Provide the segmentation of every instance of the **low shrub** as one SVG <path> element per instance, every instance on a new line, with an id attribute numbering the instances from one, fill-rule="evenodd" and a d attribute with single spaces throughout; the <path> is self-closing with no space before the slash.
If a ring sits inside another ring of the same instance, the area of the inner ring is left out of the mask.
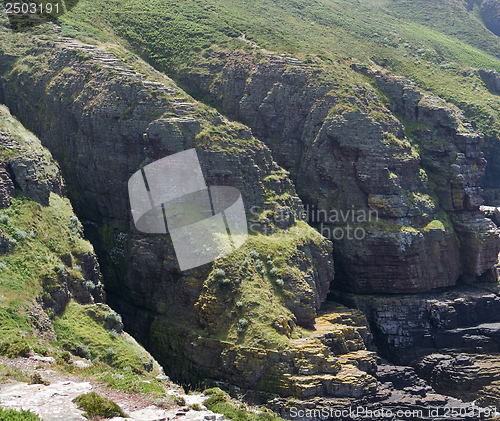
<path id="1" fill-rule="evenodd" d="M 16 411 L 18 410 L 0 408 L 0 421 L 41 421 L 41 418 L 36 414 L 32 412 L 26 410 Z"/>
<path id="2" fill-rule="evenodd" d="M 78 344 L 76 350 L 77 355 L 83 358 L 90 359 L 91 359 L 91 354 L 88 346 L 86 346 L 82 344 Z"/>
<path id="3" fill-rule="evenodd" d="M 254 258 L 252 259 L 256 259 L 260 256 L 259 254 L 256 250 L 251 250 L 250 253 L 250 257 Z"/>
<path id="4" fill-rule="evenodd" d="M 219 279 L 219 284 L 222 286 L 229 285 L 231 283 L 230 279 L 226 278 L 223 278 Z"/>
<path id="5" fill-rule="evenodd" d="M 42 377 L 40 373 L 39 372 L 35 372 L 31 374 L 29 383 L 32 384 L 42 384 L 47 386 L 50 385 L 50 382 Z"/>
<path id="6" fill-rule="evenodd" d="M 61 354 L 61 359 L 68 364 L 71 359 L 71 354 L 67 351 L 63 351 Z"/>
<path id="7" fill-rule="evenodd" d="M 107 398 L 102 397 L 95 392 L 91 392 L 79 396 L 72 401 L 80 408 L 85 411 L 84 416 L 91 419 L 95 417 L 103 417 L 107 418 L 118 417 L 128 417 L 117 404 Z"/>
<path id="8" fill-rule="evenodd" d="M 25 231 L 21 229 L 16 229 L 14 234 L 14 238 L 17 240 L 23 240 L 25 239 L 27 235 L 26 231 Z"/>
<path id="9" fill-rule="evenodd" d="M 217 278 L 221 278 L 225 277 L 225 272 L 224 270 L 219 268 L 219 269 L 216 270 L 215 274 Z"/>
<path id="10" fill-rule="evenodd" d="M 122 323 L 122 319 L 121 315 L 115 312 L 110 312 L 105 315 L 105 321 L 109 322 L 116 325 L 116 324 L 120 324 Z"/>
<path id="11" fill-rule="evenodd" d="M 12 341 L 7 341 L 0 343 L 0 355 L 5 355 L 12 358 L 19 356 L 27 357 L 31 351 L 31 348 L 27 341 L 21 340 L 14 340 Z"/>
<path id="12" fill-rule="evenodd" d="M 243 318 L 244 319 L 239 319 L 237 326 L 237 330 L 239 334 L 240 333 L 244 332 L 248 325 L 248 320 Z"/>

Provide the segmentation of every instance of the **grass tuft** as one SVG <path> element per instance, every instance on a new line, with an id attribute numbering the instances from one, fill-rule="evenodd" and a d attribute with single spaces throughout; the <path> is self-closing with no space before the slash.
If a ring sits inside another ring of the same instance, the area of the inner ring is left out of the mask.
<path id="1" fill-rule="evenodd" d="M 95 392 L 91 392 L 79 396 L 73 400 L 82 410 L 86 411 L 84 415 L 85 416 L 90 419 L 94 419 L 97 417 L 113 418 L 114 417 L 128 417 L 117 404 L 107 398 L 103 398 Z"/>

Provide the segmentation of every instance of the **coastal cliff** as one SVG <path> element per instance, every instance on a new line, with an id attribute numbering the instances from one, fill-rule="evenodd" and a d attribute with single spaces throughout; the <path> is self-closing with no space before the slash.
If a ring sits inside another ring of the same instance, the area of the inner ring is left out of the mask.
<path id="1" fill-rule="evenodd" d="M 498 352 L 497 265 L 500 248 L 499 228 L 480 210 L 482 177 L 485 171 L 484 140 L 455 105 L 419 90 L 416 84 L 375 67 L 345 62 L 348 80 L 338 80 L 336 67 L 309 66 L 295 58 L 270 54 L 214 53 L 212 67 L 182 75 L 178 84 L 134 56 L 135 67 L 117 57 L 122 49 L 91 45 L 60 36 L 56 27 L 52 36 L 5 34 L 9 39 L 0 52 L 1 100 L 16 118 L 37 135 L 61 167 L 62 176 L 52 175 L 48 163 L 30 167 L 30 160 L 16 159 L 2 173 L 2 202 L 8 207 L 15 180 L 26 195 L 45 205 L 51 192 L 67 194 L 99 261 L 100 270 L 93 256 L 79 264 L 95 287 L 69 293 L 57 308 L 47 295 L 45 304 L 59 314 L 73 296 L 84 295 L 89 304 L 102 300 L 99 281 L 101 272 L 109 305 L 122 315 L 124 326 L 178 382 L 194 385 L 221 385 L 256 402 L 265 403 L 287 418 L 290 406 L 366 404 L 378 407 L 392 403 L 396 395 L 406 400 L 407 409 L 436 404 L 470 407 L 456 398 L 471 401 L 480 394 L 488 405 L 495 401 L 496 371 L 476 377 L 479 365 L 493 366 L 496 359 L 485 360 L 474 354 Z M 179 269 L 170 236 L 137 232 L 132 222 L 127 187 L 129 176 L 155 160 L 191 148 L 196 148 L 207 184 L 238 187 L 245 204 L 250 235 L 245 247 L 218 261 L 184 272 Z M 356 215 L 356 219 L 343 221 L 313 217 L 314 210 Z M 336 228 L 348 233 L 348 221 L 363 234 L 361 238 L 335 237 Z M 219 107 L 219 112 L 188 95 L 184 88 Z M 454 367 L 461 364 L 471 368 L 464 381 Z M 473 384 L 469 394 L 456 393 L 463 381 Z M 447 351 L 449 358 L 435 355 Z"/>

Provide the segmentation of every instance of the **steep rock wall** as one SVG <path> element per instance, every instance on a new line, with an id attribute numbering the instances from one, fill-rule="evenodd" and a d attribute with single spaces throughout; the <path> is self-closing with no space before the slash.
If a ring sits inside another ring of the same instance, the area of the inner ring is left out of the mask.
<path id="1" fill-rule="evenodd" d="M 500 243 L 498 228 L 478 209 L 483 204 L 481 184 L 486 164 L 482 150 L 484 145 L 482 135 L 474 133 L 471 127 L 457 108 L 436 97 L 421 94 L 410 81 L 377 71 L 377 73 L 371 73 L 380 88 L 394 99 L 393 111 L 400 114 L 409 121 L 417 122 L 419 126 L 412 130 L 410 136 L 419 144 L 423 158 L 422 163 L 430 178 L 436 185 L 435 189 L 442 207 L 449 215 L 460 244 L 465 277 L 469 280 L 479 279 L 496 281 L 499 277 L 494 266 L 498 259 Z"/>
<path id="2" fill-rule="evenodd" d="M 253 374 L 254 365 L 233 368 L 248 356 L 238 347 L 242 340 L 236 333 L 236 326 L 244 314 L 262 340 L 250 353 L 258 359 L 254 363 L 272 364 L 282 360 L 293 366 L 293 355 L 275 357 L 270 350 L 277 344 L 266 340 L 288 341 L 296 326 L 313 324 L 321 302 L 325 300 L 334 271 L 331 256 L 331 244 L 302 222 L 297 223 L 291 218 L 275 223 L 277 211 L 296 215 L 301 204 L 287 173 L 274 162 L 270 150 L 251 135 L 251 130 L 240 124 L 230 123 L 215 111 L 195 102 L 165 77 L 163 83 L 152 81 L 121 64 L 115 56 L 102 50 L 72 40 L 42 41 L 34 37 L 30 40 L 37 46 L 28 53 L 19 47 L 2 66 L 2 98 L 18 118 L 39 136 L 58 161 L 63 170 L 68 192 L 77 213 L 84 221 L 87 235 L 95 245 L 101 264 L 110 303 L 122 312 L 126 327 L 154 352 L 159 361 L 179 380 L 193 384 L 210 377 L 269 392 L 293 370 L 285 368 L 267 377 L 262 369 Z M 255 248 L 261 247 L 263 261 L 250 258 L 246 247 L 227 261 L 207 265 L 184 272 L 179 270 L 170 236 L 139 233 L 133 226 L 128 199 L 127 183 L 130 176 L 146 164 L 162 157 L 193 147 L 197 148 L 207 185 L 232 185 L 241 191 L 248 217 L 252 214 L 251 237 Z M 318 373 L 337 373 L 339 364 L 325 351 L 323 361 L 315 368 Z M 253 291 L 246 283 L 255 282 L 270 306 L 268 311 L 254 311 L 262 302 L 262 296 L 244 298 Z M 298 390 L 293 382 L 276 391 L 286 395 Z M 217 279 L 215 268 L 223 263 L 227 279 Z M 374 380 L 359 370 L 362 389 Z M 282 279 L 281 286 L 269 272 L 274 263 Z M 227 352 L 229 360 L 222 365 L 212 359 Z M 256 234 L 269 229 L 280 233 L 266 236 Z M 236 305 L 239 297 L 249 307 L 242 310 Z M 198 352 L 187 352 L 194 339 Z M 267 240 L 272 247 L 259 246 Z M 233 336 L 225 341 L 215 337 Z M 310 355 L 314 350 L 298 351 Z M 340 393 L 350 393 L 347 386 Z"/>
<path id="3" fill-rule="evenodd" d="M 389 97 L 387 105 L 394 113 L 401 113 L 406 125 L 414 121 L 426 125 L 419 142 L 408 143 L 404 128 L 363 79 L 348 81 L 351 76 L 337 77 L 334 67 L 309 67 L 294 58 L 273 56 L 257 61 L 251 55 L 240 53 L 213 53 L 203 72 L 180 75 L 182 82 L 194 91 L 206 94 L 228 114 L 249 125 L 254 133 L 270 147 L 277 162 L 288 170 L 304 203 L 312 208 L 328 212 L 332 210 L 354 211 L 365 214 L 376 212 L 378 223 L 362 225 L 353 220 L 351 228 L 363 228 L 363 238 L 357 241 L 332 234 L 336 228 L 347 229 L 346 224 L 329 224 L 329 220 L 315 221 L 323 234 L 333 240 L 337 279 L 335 287 L 356 292 L 417 292 L 455 285 L 458 278 L 496 280 L 494 268 L 500 247 L 497 229 L 479 211 L 481 200 L 480 185 L 486 163 L 482 155 L 482 137 L 473 131 L 456 108 L 437 98 L 423 95 L 409 81 L 389 75 L 376 75 L 363 66 L 353 66 L 355 70 L 369 76 Z"/>

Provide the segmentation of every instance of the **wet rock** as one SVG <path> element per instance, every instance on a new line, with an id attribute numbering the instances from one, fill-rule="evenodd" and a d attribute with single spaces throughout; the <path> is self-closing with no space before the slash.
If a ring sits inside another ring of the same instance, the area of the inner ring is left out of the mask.
<path id="1" fill-rule="evenodd" d="M 498 284 L 492 284 L 492 288 L 484 289 L 469 287 L 459 287 L 449 292 L 393 296 L 376 296 L 333 293 L 336 299 L 352 307 L 362 310 L 369 321 L 375 336 L 377 346 L 382 355 L 397 363 L 408 364 L 423 356 L 443 352 L 453 352 L 482 353 L 497 352 L 500 348 L 500 296 L 498 292 Z"/>
<path id="2" fill-rule="evenodd" d="M 489 405 L 494 401 L 490 398 L 487 398 L 488 394 L 492 392 L 500 380 L 500 357 L 496 355 L 470 354 L 432 354 L 419 361 L 416 365 L 416 370 L 420 376 L 428 380 L 429 384 L 438 392 L 466 400 L 475 400 L 478 396 L 483 398 L 484 403 Z"/>
<path id="3" fill-rule="evenodd" d="M 404 391 L 410 394 L 424 396 L 428 393 L 433 392 L 433 388 L 426 383 L 423 379 L 419 378 L 412 367 L 404 366 L 398 366 L 386 364 L 378 364 L 377 371 L 375 376 L 380 383 L 391 383 L 393 388 Z"/>

